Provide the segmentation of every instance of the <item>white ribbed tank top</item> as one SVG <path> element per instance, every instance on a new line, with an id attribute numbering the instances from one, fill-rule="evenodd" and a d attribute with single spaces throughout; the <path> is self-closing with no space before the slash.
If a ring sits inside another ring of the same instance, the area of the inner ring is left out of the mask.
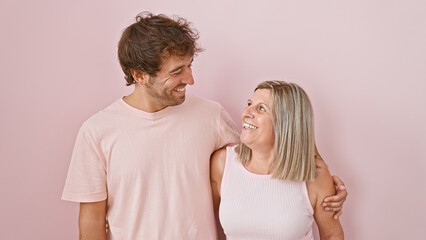
<path id="1" fill-rule="evenodd" d="M 252 173 L 245 169 L 235 152 L 235 146 L 233 147 L 227 147 L 227 153 L 226 162 L 221 187 L 221 199 L 219 211 L 219 217 L 220 221 L 228 240 L 313 240 L 312 225 L 314 220 L 313 215 L 313 210 L 309 199 L 305 182 L 292 182 L 273 179 L 271 175 L 260 175 Z"/>

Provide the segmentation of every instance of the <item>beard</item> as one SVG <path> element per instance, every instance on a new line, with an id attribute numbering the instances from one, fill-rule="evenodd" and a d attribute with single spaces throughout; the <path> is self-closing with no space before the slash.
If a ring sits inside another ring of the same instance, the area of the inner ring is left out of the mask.
<path id="1" fill-rule="evenodd" d="M 176 96 L 172 93 L 174 93 L 174 88 L 168 88 L 168 87 L 161 84 L 159 80 L 155 77 L 150 77 L 145 86 L 149 95 L 150 95 L 152 99 L 155 99 L 158 104 L 164 106 L 164 107 L 180 105 L 181 104 L 185 101 L 185 95 L 180 96 Z M 175 86 L 175 88 L 177 87 L 179 86 Z"/>

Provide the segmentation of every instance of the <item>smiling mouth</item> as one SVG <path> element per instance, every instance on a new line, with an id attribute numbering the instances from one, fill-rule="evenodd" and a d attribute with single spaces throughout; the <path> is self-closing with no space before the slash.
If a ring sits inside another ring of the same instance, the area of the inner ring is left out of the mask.
<path id="1" fill-rule="evenodd" d="M 247 123 L 243 123 L 243 128 L 248 129 L 256 129 L 259 128 L 255 126 Z"/>
<path id="2" fill-rule="evenodd" d="M 185 87 L 181 88 L 176 88 L 175 91 L 180 92 L 181 92 L 185 91 Z"/>

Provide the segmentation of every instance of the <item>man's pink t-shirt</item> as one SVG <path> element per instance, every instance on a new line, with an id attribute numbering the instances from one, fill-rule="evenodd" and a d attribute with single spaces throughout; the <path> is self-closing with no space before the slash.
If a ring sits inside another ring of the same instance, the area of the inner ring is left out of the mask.
<path id="1" fill-rule="evenodd" d="M 209 160 L 212 152 L 228 144 L 239 142 L 237 130 L 231 118 L 219 104 L 193 95 L 187 95 L 185 102 L 180 105 L 169 107 L 154 113 L 143 112 L 130 106 L 121 99 L 94 115 L 83 124 L 77 137 L 63 194 L 61 199 L 78 202 L 95 202 L 107 199 L 107 217 L 109 228 L 108 235 L 109 239 L 186 239 L 217 239 L 209 178 Z"/>

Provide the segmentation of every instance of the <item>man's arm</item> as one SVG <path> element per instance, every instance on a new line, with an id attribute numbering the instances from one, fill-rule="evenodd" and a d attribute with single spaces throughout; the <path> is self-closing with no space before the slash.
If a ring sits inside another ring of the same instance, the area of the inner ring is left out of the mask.
<path id="1" fill-rule="evenodd" d="M 84 203 L 80 203 L 79 222 L 80 240 L 106 240 L 106 200 L 103 201 L 97 202 Z"/>

